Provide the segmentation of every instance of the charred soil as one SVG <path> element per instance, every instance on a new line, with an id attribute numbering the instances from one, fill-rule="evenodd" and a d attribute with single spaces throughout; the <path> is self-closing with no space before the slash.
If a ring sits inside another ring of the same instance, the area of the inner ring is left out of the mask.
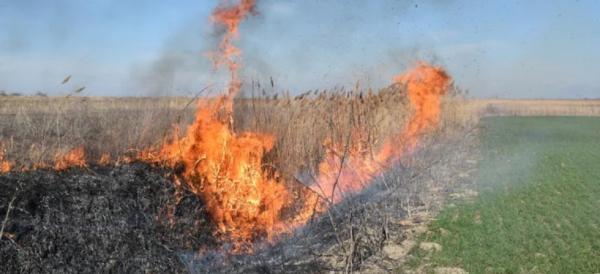
<path id="1" fill-rule="evenodd" d="M 5 217 L 10 207 L 10 214 L 4 226 L 4 234 L 0 242 L 0 272 L 5 273 L 137 273 L 141 272 L 164 273 L 187 273 L 186 264 L 180 256 L 185 251 L 198 250 L 212 243 L 211 229 L 200 198 L 175 185 L 161 174 L 142 163 L 113 167 L 83 169 L 74 169 L 65 172 L 47 171 L 37 171 L 0 175 L 0 216 Z M 9 206 L 14 196 L 14 202 Z"/>

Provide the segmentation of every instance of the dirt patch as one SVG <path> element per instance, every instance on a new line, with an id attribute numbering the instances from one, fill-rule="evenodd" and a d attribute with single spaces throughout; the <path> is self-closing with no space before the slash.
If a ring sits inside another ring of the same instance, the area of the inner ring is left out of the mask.
<path id="1" fill-rule="evenodd" d="M 440 251 L 442 250 L 442 246 L 436 243 L 428 242 L 423 242 L 419 244 L 419 248 L 426 251 Z"/>
<path id="2" fill-rule="evenodd" d="M 0 217 L 5 216 L 11 199 L 18 188 L 0 245 L 0 273 L 96 273 L 100 272 L 121 273 L 151 272 L 156 273 L 187 273 L 183 254 L 199 250 L 204 246 L 212 244 L 209 224 L 202 208 L 203 204 L 198 197 L 175 186 L 160 174 L 142 163 L 108 168 L 95 168 L 88 170 L 73 170 L 66 172 L 40 171 L 0 175 Z"/>
<path id="3" fill-rule="evenodd" d="M 453 268 L 443 267 L 439 267 L 434 269 L 434 273 L 437 274 L 467 274 L 469 273 L 460 268 Z"/>

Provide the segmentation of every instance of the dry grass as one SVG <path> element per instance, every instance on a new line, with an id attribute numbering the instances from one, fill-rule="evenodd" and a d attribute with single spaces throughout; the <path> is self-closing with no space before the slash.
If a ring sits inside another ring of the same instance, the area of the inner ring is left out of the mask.
<path id="1" fill-rule="evenodd" d="M 21 97 L 0 99 L 0 142 L 5 143 L 7 158 L 16 163 L 16 168 L 28 166 L 39 162 L 52 163 L 57 154 L 63 154 L 79 147 L 85 147 L 86 159 L 97 160 L 104 153 L 119 155 L 130 149 L 142 149 L 161 141 L 181 113 L 184 117 L 181 121 L 189 121 L 193 114 L 193 108 L 183 113 L 181 111 L 189 99 L 185 98 L 86 98 L 82 97 L 54 98 Z"/>
<path id="2" fill-rule="evenodd" d="M 323 235 L 335 235 L 339 245 L 324 252 L 322 258 L 337 258 L 339 252 L 346 262 L 337 268 L 350 270 L 377 251 L 385 241 L 392 242 L 402 239 L 401 230 L 388 228 L 394 218 L 403 218 L 405 213 L 416 218 L 442 202 L 437 197 L 446 193 L 456 181 L 452 174 L 459 171 L 467 156 L 473 139 L 463 138 L 483 115 L 598 115 L 599 101 L 552 101 L 464 100 L 459 90 L 453 90 L 442 102 L 442 119 L 437 131 L 424 140 L 410 162 L 415 164 L 409 167 L 399 166 L 376 178 L 371 190 L 367 189 L 364 195 L 351 196 L 345 203 L 327 212 L 330 221 L 319 221 L 309 236 L 300 238 L 313 255 L 311 241 L 319 244 L 323 243 Z M 10 98 L 0 99 L 0 141 L 6 144 L 6 158 L 17 163 L 17 168 L 34 164 L 40 161 L 52 162 L 57 155 L 84 146 L 87 160 L 97 161 L 105 152 L 115 156 L 161 144 L 175 125 L 181 134 L 194 117 L 194 106 L 186 107 L 192 98 L 97 98 L 71 97 L 67 98 Z M 403 129 L 412 112 L 403 86 L 395 85 L 376 92 L 356 88 L 348 91 L 343 89 L 324 92 L 311 92 L 295 97 L 280 95 L 277 99 L 271 98 L 236 99 L 234 103 L 235 132 L 250 131 L 272 134 L 276 139 L 275 148 L 265 156 L 268 164 L 274 165 L 282 176 L 290 177 L 302 169 L 314 170 L 324 155 L 326 146 L 344 145 L 349 135 L 355 145 L 352 152 L 367 155 L 380 149 L 386 137 Z M 386 191 L 373 199 L 368 196 L 385 187 Z M 362 200 L 372 201 L 368 203 L 356 202 Z"/>
<path id="3" fill-rule="evenodd" d="M 17 163 L 17 168 L 42 161 L 51 162 L 57 153 L 63 153 L 84 146 L 87 159 L 95 163 L 105 151 L 119 156 L 130 150 L 143 149 L 153 145 L 159 145 L 177 122 L 182 134 L 193 118 L 194 107 L 183 110 L 190 98 L 93 98 L 71 97 L 67 98 L 23 98 L 0 101 L 0 142 L 6 142 L 8 159 Z M 322 160 L 328 147 L 344 154 L 345 147 L 334 147 L 347 145 L 350 135 L 353 152 L 366 156 L 379 150 L 387 137 L 402 130 L 413 112 L 403 86 L 396 85 L 377 92 L 362 89 L 315 92 L 294 98 L 284 95 L 276 99 L 235 99 L 234 105 L 235 132 L 250 131 L 272 134 L 276 139 L 275 148 L 266 155 L 266 163 L 275 166 L 280 175 L 286 177 L 284 181 L 299 185 L 288 179 L 302 170 L 314 171 Z M 476 117 L 465 111 L 465 102 L 457 91 L 452 90 L 452 94 L 443 100 L 441 124 L 436 133 L 429 136 L 409 162 L 416 163 L 412 168 L 398 167 L 373 179 L 378 181 L 364 195 L 348 196 L 347 202 L 330 210 L 315 222 L 315 226 L 300 238 L 291 238 L 290 242 L 303 240 L 300 255 L 307 251 L 321 250 L 324 255 L 316 261 L 328 263 L 326 259 L 341 256 L 348 263 L 340 268 L 355 269 L 363 259 L 372 255 L 392 235 L 403 236 L 387 228 L 390 218 L 402 218 L 406 208 L 408 216 L 435 203 L 434 195 L 422 195 L 435 184 L 447 186 L 453 177 L 447 175 L 453 164 L 465 162 L 455 159 L 456 152 L 461 150 L 450 141 L 463 140 L 457 136 L 465 133 L 465 128 L 477 121 Z M 333 234 L 338 243 L 328 251 L 316 246 L 332 239 Z M 374 201 L 364 204 L 353 201 L 365 200 L 368 195 Z M 447 169 L 433 169 L 434 164 Z M 366 194 L 380 193 L 377 197 Z M 297 248 L 298 244 L 285 246 Z M 305 188 L 295 187 L 299 191 Z"/>
<path id="4" fill-rule="evenodd" d="M 277 99 L 254 99 L 238 100 L 234 112 L 237 129 L 270 133 L 277 138 L 275 148 L 270 156 L 273 164 L 277 165 L 283 174 L 292 175 L 300 169 L 315 170 L 317 165 L 321 162 L 326 148 L 332 148 L 343 154 L 344 147 L 334 147 L 345 144 L 349 135 L 352 139 L 353 152 L 366 156 L 373 156 L 383 145 L 387 137 L 401 131 L 412 114 L 412 110 L 403 86 L 394 85 L 378 91 L 356 89 L 347 91 L 343 89 L 328 91 L 311 91 L 295 97 L 283 96 Z M 443 103 L 443 128 L 447 130 L 465 126 L 472 118 L 459 111 L 465 103 L 461 96 L 448 96 Z"/>
<path id="5" fill-rule="evenodd" d="M 182 133 L 193 119 L 194 103 L 186 108 L 192 98 L 108 98 L 86 97 L 51 98 L 37 97 L 7 97 L 0 100 L 0 142 L 5 142 L 7 159 L 15 163 L 16 169 L 42 162 L 53 163 L 59 154 L 63 154 L 84 146 L 86 159 L 95 163 L 106 153 L 114 157 L 160 144 L 171 131 L 176 123 Z M 276 147 L 268 156 L 269 163 L 276 165 L 283 175 L 292 175 L 300 168 L 314 169 L 322 159 L 327 144 L 342 144 L 352 131 L 353 143 L 359 143 L 359 153 L 369 153 L 380 148 L 386 137 L 402 129 L 411 112 L 404 87 L 397 85 L 377 91 L 354 89 L 355 90 L 310 91 L 301 96 L 291 97 L 284 95 L 278 98 L 236 99 L 234 109 L 235 131 L 249 131 L 270 133 L 277 138 Z M 444 100 L 443 128 L 451 129 L 475 120 L 471 114 L 463 111 L 465 102 L 459 97 L 451 96 Z"/>
<path id="6" fill-rule="evenodd" d="M 39 97 L 5 97 L 0 100 L 0 142 L 5 143 L 6 151 L 5 157 L 16 163 L 16 168 L 27 166 L 40 162 L 52 163 L 58 154 L 63 154 L 79 147 L 85 147 L 85 157 L 91 161 L 98 161 L 105 152 L 114 156 L 160 144 L 177 123 L 182 133 L 193 118 L 194 110 L 193 104 L 186 108 L 191 99 L 182 97 L 164 98 L 120 98 L 86 97 L 51 98 Z M 359 153 L 370 153 L 380 148 L 385 137 L 402 129 L 411 112 L 403 87 L 396 85 L 376 92 L 357 88 L 351 90 L 311 91 L 299 96 L 291 97 L 284 94 L 274 98 L 235 99 L 234 115 L 236 131 L 254 131 L 269 133 L 277 138 L 276 148 L 268 155 L 271 163 L 276 164 L 283 174 L 293 174 L 300 168 L 314 169 L 321 160 L 327 144 L 343 144 L 349 132 L 353 132 L 354 143 L 359 143 Z M 460 96 L 448 96 L 443 102 L 442 128 L 448 132 L 476 123 L 481 116 L 600 116 L 600 100 L 523 100 L 479 99 L 465 100 Z"/>

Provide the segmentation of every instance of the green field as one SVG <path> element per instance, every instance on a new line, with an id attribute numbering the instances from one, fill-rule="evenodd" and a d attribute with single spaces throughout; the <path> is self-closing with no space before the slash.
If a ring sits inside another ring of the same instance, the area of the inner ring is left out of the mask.
<path id="1" fill-rule="evenodd" d="M 459 267 L 471 273 L 600 273 L 600 117 L 495 117 L 482 119 L 483 148 L 477 171 L 472 175 L 473 183 L 470 187 L 480 193 L 474 201 L 459 202 L 457 206 L 445 208 L 429 226 L 431 232 L 421 237 L 421 241 L 433 242 L 441 244 L 444 250 L 430 254 L 417 248 L 413 249 L 412 267 L 423 266 L 428 269 L 438 266 Z"/>

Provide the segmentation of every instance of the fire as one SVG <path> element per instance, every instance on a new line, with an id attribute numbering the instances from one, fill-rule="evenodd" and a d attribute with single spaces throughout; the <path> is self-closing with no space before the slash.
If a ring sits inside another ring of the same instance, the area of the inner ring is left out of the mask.
<path id="1" fill-rule="evenodd" d="M 214 234 L 219 240 L 228 240 L 234 244 L 234 252 L 244 252 L 257 238 L 272 241 L 279 235 L 305 223 L 313 215 L 308 206 L 303 206 L 289 218 L 283 218 L 282 213 L 294 205 L 294 194 L 274 168 L 263 162 L 264 154 L 272 149 L 275 143 L 275 137 L 267 134 L 248 132 L 235 133 L 232 128 L 233 122 L 232 114 L 233 98 L 242 86 L 236 72 L 241 68 L 242 64 L 238 58 L 242 51 L 232 43 L 239 38 L 239 23 L 250 14 L 255 14 L 255 0 L 242 0 L 238 5 L 228 6 L 221 4 L 213 11 L 210 21 L 219 26 L 224 26 L 225 32 L 217 52 L 210 53 L 215 67 L 226 64 L 231 76 L 227 93 L 216 100 L 199 100 L 195 119 L 181 139 L 176 133 L 172 142 L 168 142 L 158 151 L 158 158 L 143 152 L 141 158 L 156 164 L 164 163 L 172 169 L 181 171 L 175 181 L 179 182 L 182 177 L 193 192 L 201 196 L 206 204 L 206 208 L 217 229 Z M 311 195 L 302 198 L 304 202 L 318 208 L 318 196 Z"/>
<path id="2" fill-rule="evenodd" d="M 441 99 L 446 94 L 451 77 L 441 68 L 429 65 L 424 62 L 419 62 L 417 66 L 405 74 L 395 77 L 396 82 L 406 85 L 410 102 L 415 112 L 405 128 L 401 133 L 389 139 L 388 140 L 383 150 L 378 157 L 378 161 L 387 161 L 402 154 L 399 148 L 396 144 L 404 144 L 404 149 L 408 151 L 412 151 L 418 143 L 422 134 L 430 130 L 434 129 L 439 125 L 441 110 Z"/>
<path id="3" fill-rule="evenodd" d="M 85 152 L 83 147 L 79 147 L 68 153 L 64 155 L 58 154 L 54 157 L 58 160 L 56 160 L 53 169 L 60 171 L 65 170 L 71 167 L 86 167 L 87 165 L 84 155 Z"/>
<path id="4" fill-rule="evenodd" d="M 239 37 L 239 25 L 243 19 L 255 13 L 256 0 L 242 0 L 236 5 L 220 4 L 212 13 L 210 20 L 213 24 L 223 27 L 225 31 L 217 51 L 210 54 L 215 67 L 226 65 L 231 77 L 226 94 L 216 99 L 199 100 L 195 119 L 181 138 L 176 131 L 172 140 L 164 143 L 162 147 L 139 152 L 135 159 L 171 168 L 176 176 L 172 179 L 179 184 L 186 184 L 192 192 L 202 197 L 210 217 L 216 227 L 214 234 L 217 239 L 233 243 L 235 252 L 246 252 L 254 241 L 261 239 L 273 242 L 278 236 L 306 223 L 314 213 L 326 210 L 327 206 L 340 202 L 346 194 L 358 192 L 370 183 L 374 177 L 387 170 L 404 155 L 416 148 L 423 134 L 438 127 L 441 110 L 441 99 L 446 92 L 451 77 L 441 68 L 432 66 L 422 62 L 406 73 L 395 78 L 396 82 L 405 85 L 414 114 L 403 130 L 385 141 L 380 151 L 374 153 L 361 146 L 362 128 L 355 128 L 344 143 L 324 142 L 327 151 L 318 167 L 318 174 L 309 187 L 312 191 L 297 192 L 293 190 L 272 165 L 264 162 L 265 154 L 274 148 L 275 136 L 253 132 L 234 132 L 232 115 L 233 97 L 241 88 L 241 81 L 237 74 L 242 65 L 240 58 L 242 51 L 233 44 Z M 64 170 L 70 167 L 87 167 L 84 148 L 80 147 L 65 155 L 56 155 L 54 165 L 50 166 L 40 163 L 38 167 L 51 167 L 57 170 Z M 3 143 L 0 150 L 0 173 L 10 171 L 12 163 L 2 159 L 5 150 Z M 96 164 L 105 165 L 110 164 L 110 155 L 104 153 Z M 116 161 L 130 162 L 135 158 L 125 156 Z"/>
<path id="5" fill-rule="evenodd" d="M 360 147 L 360 137 L 361 130 L 356 128 L 352 132 L 347 144 L 332 144 L 328 142 L 324 143 L 327 151 L 323 161 L 318 166 L 319 175 L 310 186 L 312 190 L 328 200 L 329 202 L 336 203 L 340 201 L 346 193 L 351 193 L 359 190 L 371 181 L 372 177 L 381 166 L 374 161 L 370 160 L 369 153 Z"/>
<path id="6" fill-rule="evenodd" d="M 213 11 L 211 15 L 210 20 L 213 24 L 224 27 L 225 32 L 218 48 L 218 52 L 210 52 L 209 55 L 212 59 L 214 67 L 218 68 L 222 65 L 226 65 L 231 75 L 228 91 L 228 95 L 232 97 L 241 89 L 241 82 L 237 75 L 237 71 L 242 67 L 242 63 L 238 58 L 243 52 L 232 43 L 239 38 L 239 23 L 250 14 L 254 15 L 258 13 L 255 10 L 256 0 L 241 0 L 239 4 L 233 6 L 220 3 Z"/>
<path id="7" fill-rule="evenodd" d="M 97 165 L 102 166 L 106 166 L 110 164 L 110 154 L 108 153 L 104 153 L 100 156 L 102 157 L 97 161 Z"/>
<path id="8" fill-rule="evenodd" d="M 238 58 L 242 52 L 233 42 L 239 38 L 239 25 L 247 16 L 255 14 L 256 0 L 242 0 L 236 5 L 219 4 L 211 14 L 210 20 L 213 24 L 224 27 L 224 34 L 217 51 L 209 53 L 215 67 L 226 65 L 230 74 L 227 96 L 221 96 L 214 106 L 206 106 L 203 101 L 199 101 L 195 121 L 188 129 L 185 136 L 165 145 L 160 152 L 167 165 L 173 168 L 182 167 L 182 176 L 193 191 L 204 199 L 209 215 L 217 227 L 215 234 L 219 239 L 230 239 L 236 244 L 235 249 L 239 250 L 256 238 L 265 238 L 269 240 L 289 228 L 281 219 L 280 212 L 292 202 L 291 193 L 281 180 L 276 172 L 264 167 L 262 162 L 264 153 L 272 149 L 275 141 L 275 137 L 264 134 L 247 132 L 237 134 L 232 131 L 233 119 L 231 115 L 233 103 L 232 99 L 241 88 L 241 82 L 237 74 L 243 63 Z"/>
<path id="9" fill-rule="evenodd" d="M 290 192 L 278 179 L 277 173 L 270 173 L 263 166 L 262 160 L 265 151 L 271 150 L 274 145 L 274 137 L 265 134 L 245 132 L 240 134 L 235 134 L 232 129 L 233 119 L 231 115 L 233 103 L 232 99 L 241 88 L 241 82 L 237 75 L 238 70 L 243 66 L 238 58 L 243 52 L 232 43 L 239 38 L 239 25 L 249 14 L 256 14 L 255 10 L 256 0 L 242 0 L 236 5 L 219 4 L 211 14 L 210 21 L 215 25 L 224 27 L 224 34 L 217 51 L 209 53 L 215 67 L 226 65 L 231 77 L 228 87 L 228 95 L 220 97 L 213 107 L 204 105 L 199 101 L 195 121 L 187 130 L 186 136 L 180 139 L 176 136 L 173 142 L 164 146 L 160 153 L 168 165 L 174 168 L 179 167 L 183 169 L 182 175 L 194 192 L 202 197 L 206 203 L 209 215 L 217 227 L 216 236 L 221 239 L 227 238 L 238 244 L 234 247 L 239 250 L 243 245 L 259 237 L 270 239 L 285 227 L 278 216 L 282 209 L 289 204 L 289 200 L 281 197 L 290 197 Z"/>
<path id="10" fill-rule="evenodd" d="M 222 96 L 215 107 L 199 106 L 194 123 L 190 125 L 184 137 L 164 146 L 161 152 L 162 158 L 166 159 L 167 165 L 173 168 L 182 168 L 182 175 L 192 190 L 204 199 L 210 216 L 218 228 L 218 236 L 222 238 L 226 236 L 235 241 L 247 242 L 260 236 L 270 237 L 281 228 L 277 214 L 289 202 L 281 198 L 291 195 L 282 183 L 277 181 L 277 174 L 269 175 L 262 163 L 264 152 L 270 150 L 274 144 L 274 137 L 263 134 L 247 132 L 237 135 L 229 127 L 229 117 L 219 117 L 219 111 L 229 102 Z"/>
<path id="11" fill-rule="evenodd" d="M 406 85 L 415 114 L 403 131 L 387 140 L 379 154 L 367 153 L 361 146 L 361 129 L 356 129 L 344 144 L 326 143 L 327 153 L 318 168 L 318 175 L 310 187 L 312 191 L 303 192 L 302 197 L 297 197 L 273 167 L 263 162 L 263 156 L 275 145 L 275 137 L 266 134 L 250 132 L 234 133 L 232 115 L 233 97 L 241 88 L 241 82 L 237 74 L 243 63 L 238 58 L 243 52 L 232 43 L 239 38 L 239 24 L 250 14 L 255 14 L 256 0 L 243 0 L 236 5 L 231 6 L 220 4 L 212 13 L 210 21 L 217 26 L 223 26 L 225 31 L 217 52 L 209 53 L 215 67 L 227 66 L 231 77 L 226 96 L 221 96 L 216 102 L 199 100 L 195 120 L 188 128 L 183 137 L 175 136 L 172 142 L 166 142 L 155 158 L 146 154 L 142 158 L 155 163 L 165 163 L 169 167 L 180 172 L 175 181 L 185 180 L 192 191 L 201 196 L 205 202 L 207 211 L 217 228 L 214 234 L 218 239 L 231 241 L 234 245 L 234 252 L 249 251 L 248 247 L 257 239 L 272 241 L 275 237 L 307 222 L 313 214 L 313 209 L 320 213 L 327 208 L 321 199 L 327 200 L 329 205 L 340 202 L 345 194 L 358 191 L 371 182 L 373 177 L 386 170 L 389 163 L 399 159 L 403 151 L 397 149 L 399 141 L 405 143 L 408 148 L 414 148 L 423 132 L 436 126 L 439 121 L 440 107 L 440 97 L 444 95 L 449 79 L 446 73 L 441 69 L 422 63 L 412 70 L 396 78 L 398 82 Z M 294 204 L 295 197 L 299 199 L 301 208 L 290 217 L 283 216 L 283 212 Z"/>
<path id="12" fill-rule="evenodd" d="M 360 142 L 353 141 L 355 136 L 359 136 L 362 131 L 358 130 L 351 132 L 350 141 L 344 151 L 344 144 L 327 145 L 327 154 L 324 161 L 319 165 L 319 175 L 310 187 L 331 202 L 336 203 L 342 199 L 344 194 L 359 191 L 375 177 L 388 169 L 389 165 L 398 160 L 407 152 L 414 150 L 423 134 L 438 126 L 441 112 L 441 99 L 446 93 L 450 79 L 448 75 L 442 68 L 429 65 L 421 61 L 416 67 L 402 75 L 395 77 L 395 82 L 406 85 L 410 102 L 415 112 L 405 128 L 399 133 L 388 138 L 380 152 L 375 157 L 371 157 L 369 153 L 361 153 Z"/>
<path id="13" fill-rule="evenodd" d="M 326 209 L 320 198 L 325 198 L 331 205 L 340 202 L 346 194 L 359 191 L 371 182 L 374 177 L 387 170 L 393 162 L 399 160 L 405 151 L 398 148 L 403 146 L 414 149 L 423 133 L 436 127 L 439 122 L 441 96 L 445 94 L 450 77 L 440 68 L 421 63 L 417 67 L 396 78 L 398 82 L 405 84 L 415 113 L 403 131 L 388 139 L 379 153 L 373 154 L 361 146 L 361 131 L 358 127 L 352 132 L 346 143 L 336 144 L 326 141 L 327 153 L 319 167 L 315 181 L 309 186 L 314 192 L 306 192 L 300 197 L 302 209 L 291 217 L 283 216 L 284 210 L 294 205 L 294 194 L 278 173 L 263 161 L 263 157 L 275 144 L 275 136 L 250 132 L 235 133 L 232 129 L 231 113 L 227 111 L 227 106 L 232 103 L 230 97 L 222 96 L 216 101 L 199 101 L 194 123 L 190 125 L 182 138 L 175 137 L 173 141 L 164 145 L 157 157 L 144 156 L 145 159 L 155 159 L 155 163 L 166 163 L 168 167 L 181 171 L 180 175 L 187 183 L 191 190 L 202 197 L 211 218 L 217 227 L 215 234 L 218 239 L 231 241 L 239 252 L 244 251 L 257 239 L 273 240 L 277 236 L 306 223 L 313 214 L 313 209 L 320 212 Z"/>
<path id="14" fill-rule="evenodd" d="M 63 171 L 69 168 L 74 167 L 87 167 L 87 161 L 84 156 L 85 152 L 84 147 L 79 147 L 66 154 L 57 153 L 54 157 L 54 165 L 45 163 L 47 162 L 41 161 L 33 164 L 29 166 L 22 166 L 20 169 L 21 172 L 26 172 L 30 170 L 49 169 L 59 171 Z M 13 161 L 6 160 L 4 156 L 6 151 L 4 143 L 0 143 L 0 174 L 10 172 L 14 165 Z"/>
<path id="15" fill-rule="evenodd" d="M 6 173 L 10 172 L 11 168 L 12 168 L 13 164 L 11 161 L 3 159 L 6 152 L 5 144 L 6 143 L 2 142 L 0 144 L 0 174 Z"/>
<path id="16" fill-rule="evenodd" d="M 309 192 L 304 192 L 305 196 L 297 197 L 273 167 L 263 162 L 265 153 L 271 150 L 276 142 L 274 136 L 259 133 L 247 132 L 236 134 L 231 127 L 230 114 L 224 110 L 231 99 L 222 95 L 214 105 L 202 101 L 198 102 L 195 120 L 188 128 L 185 135 L 181 138 L 176 135 L 173 141 L 164 145 L 157 154 L 142 153 L 138 158 L 159 165 L 165 165 L 171 169 L 180 171 L 174 181 L 181 183 L 180 178 L 185 180 L 187 187 L 196 194 L 202 197 L 212 222 L 216 225 L 215 237 L 222 241 L 227 241 L 233 244 L 233 252 L 249 252 L 252 244 L 260 238 L 272 242 L 280 235 L 306 223 L 313 216 L 313 209 L 321 212 L 323 208 L 319 197 Z M 300 210 L 296 210 L 290 217 L 283 216 L 283 211 L 288 211 L 297 203 L 300 198 Z"/>

